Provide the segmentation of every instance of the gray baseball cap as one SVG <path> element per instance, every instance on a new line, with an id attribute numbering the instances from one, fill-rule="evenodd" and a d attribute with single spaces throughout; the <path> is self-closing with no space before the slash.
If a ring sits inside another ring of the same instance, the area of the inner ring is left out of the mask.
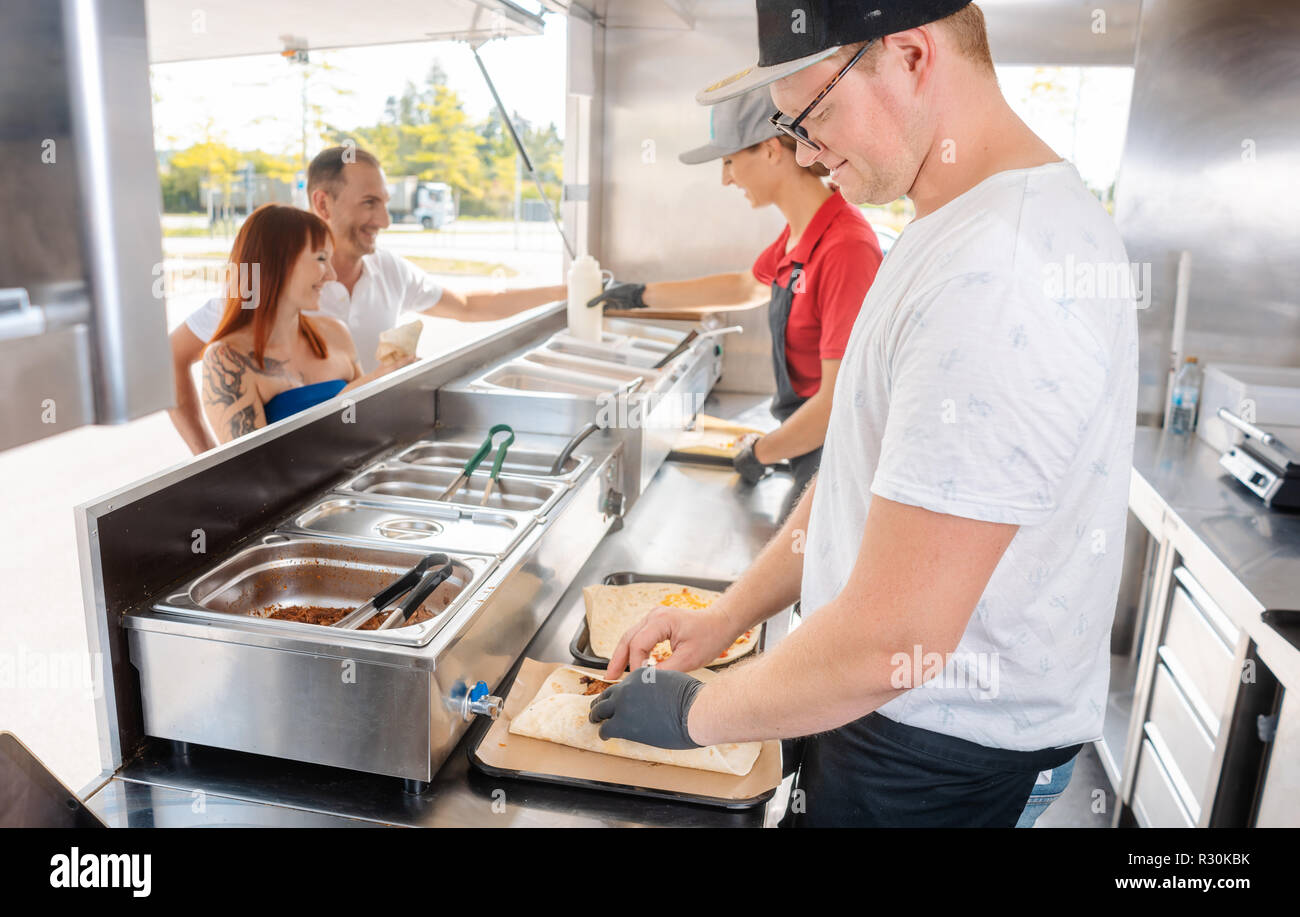
<path id="1" fill-rule="evenodd" d="M 686 164 L 699 164 L 737 153 L 767 139 L 778 136 L 781 132 L 770 123 L 770 118 L 777 110 L 766 87 L 721 102 L 711 108 L 710 143 L 679 155 L 679 160 Z"/>

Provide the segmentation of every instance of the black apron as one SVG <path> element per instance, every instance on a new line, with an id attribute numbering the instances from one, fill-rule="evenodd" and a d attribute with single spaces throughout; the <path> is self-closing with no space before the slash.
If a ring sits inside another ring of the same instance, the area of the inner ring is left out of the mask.
<path id="1" fill-rule="evenodd" d="M 785 775 L 798 768 L 791 804 L 781 822 L 781 827 L 1014 827 L 1029 800 L 1040 771 L 1062 766 L 1081 750 L 1081 745 L 1028 752 L 991 748 L 890 720 L 877 712 L 828 732 L 782 744 Z"/>
<path id="2" fill-rule="evenodd" d="M 784 423 L 808 399 L 796 393 L 791 385 L 786 354 L 786 331 L 793 303 L 793 288 L 803 274 L 803 263 L 793 263 L 788 283 L 783 288 L 775 278 L 771 285 L 771 298 L 769 306 L 769 325 L 772 341 L 772 358 L 776 390 L 770 409 L 772 414 L 780 423 Z M 781 514 L 783 519 L 796 503 L 819 466 L 823 448 L 819 447 L 813 451 L 789 459 L 794 478 L 791 494 Z"/>

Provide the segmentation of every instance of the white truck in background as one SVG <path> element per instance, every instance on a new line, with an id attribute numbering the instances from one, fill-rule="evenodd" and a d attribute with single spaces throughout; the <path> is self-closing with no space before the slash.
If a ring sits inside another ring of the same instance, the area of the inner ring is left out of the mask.
<path id="1" fill-rule="evenodd" d="M 426 229 L 440 229 L 457 218 L 458 204 L 454 191 L 448 184 L 440 182 L 422 181 L 413 176 L 391 178 L 387 186 L 390 195 L 389 208 L 391 218 L 394 223 L 413 222 L 419 223 Z"/>

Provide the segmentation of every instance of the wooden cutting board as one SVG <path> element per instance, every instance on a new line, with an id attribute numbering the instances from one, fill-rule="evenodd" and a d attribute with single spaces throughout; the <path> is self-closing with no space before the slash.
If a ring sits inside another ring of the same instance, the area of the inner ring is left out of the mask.
<path id="1" fill-rule="evenodd" d="M 551 672 L 562 664 L 525 659 L 509 692 L 503 710 L 470 756 L 474 764 L 489 773 L 666 798 L 678 796 L 700 802 L 722 804 L 760 801 L 770 795 L 781 782 L 781 750 L 779 740 L 766 740 L 749 774 L 741 776 L 632 760 L 509 733 L 510 721 L 529 704 Z M 604 678 L 602 670 L 582 669 L 593 677 Z M 705 680 L 719 676 L 711 672 L 692 673 Z"/>
<path id="2" fill-rule="evenodd" d="M 714 456 L 731 459 L 739 452 L 739 442 L 745 435 L 763 432 L 754 428 L 741 425 L 705 414 L 698 414 L 692 429 L 683 432 L 674 443 L 671 451 L 689 454 Z"/>

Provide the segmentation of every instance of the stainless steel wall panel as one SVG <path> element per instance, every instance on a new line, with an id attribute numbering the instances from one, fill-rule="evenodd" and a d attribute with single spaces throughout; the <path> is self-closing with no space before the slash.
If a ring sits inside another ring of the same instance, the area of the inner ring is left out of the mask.
<path id="1" fill-rule="evenodd" d="M 1300 360 L 1300 168 L 1300 5 L 1287 0 L 1147 0 L 1143 3 L 1128 133 L 1116 190 L 1116 217 L 1132 261 L 1152 264 L 1151 306 L 1140 313 L 1141 373 L 1139 412 L 1163 411 L 1178 254 L 1185 249 L 1193 253 L 1185 351 L 1207 361 L 1294 365 Z"/>
<path id="2" fill-rule="evenodd" d="M 0 203 L 5 219 L 0 235 L 0 288 L 21 290 L 30 307 L 0 307 L 6 405 L 0 412 L 0 450 L 87 423 L 122 423 L 170 406 L 173 397 L 163 300 L 152 292 L 161 261 L 160 194 L 153 145 L 143 0 L 11 0 L 0 7 L 0 155 L 4 163 Z"/>
<path id="3" fill-rule="evenodd" d="M 1139 0 L 1114 0 L 1103 5 L 1091 0 L 985 0 L 979 4 L 985 16 L 992 54 L 996 63 L 1011 65 L 1106 66 L 1132 66 L 1137 33 Z"/>
<path id="4" fill-rule="evenodd" d="M 91 372 L 91 348 L 88 329 L 84 324 L 15 340 L 0 340 L 0 391 L 5 395 L 0 401 L 0 450 L 30 442 L 94 422 L 95 410 Z M 41 379 L 40 388 L 33 388 L 30 383 L 35 379 Z M 59 372 L 50 372 L 51 367 L 59 367 Z"/>
<path id="5" fill-rule="evenodd" d="M 614 270 L 618 278 L 637 281 L 674 280 L 727 271 L 748 271 L 758 254 L 777 237 L 786 223 L 774 207 L 753 210 L 736 188 L 722 188 L 720 161 L 691 166 L 680 164 L 677 155 L 709 140 L 709 110 L 694 102 L 695 91 L 724 75 L 752 64 L 758 53 L 753 3 L 730 0 L 703 0 L 692 7 L 694 28 L 608 28 L 605 37 L 604 82 L 605 93 L 604 174 L 601 184 L 601 264 Z M 726 314 L 728 323 L 742 324 L 746 332 L 727 341 L 720 389 L 771 393 L 770 337 L 764 309 Z"/>
<path id="6" fill-rule="evenodd" d="M 164 302 L 154 291 L 162 264 L 161 221 L 162 199 L 153 144 L 153 124 L 143 0 L 62 0 L 63 25 L 76 164 L 82 196 L 79 205 L 82 250 L 94 305 L 91 324 L 94 353 L 96 416 L 98 423 L 121 423 L 173 406 L 173 385 Z"/>

